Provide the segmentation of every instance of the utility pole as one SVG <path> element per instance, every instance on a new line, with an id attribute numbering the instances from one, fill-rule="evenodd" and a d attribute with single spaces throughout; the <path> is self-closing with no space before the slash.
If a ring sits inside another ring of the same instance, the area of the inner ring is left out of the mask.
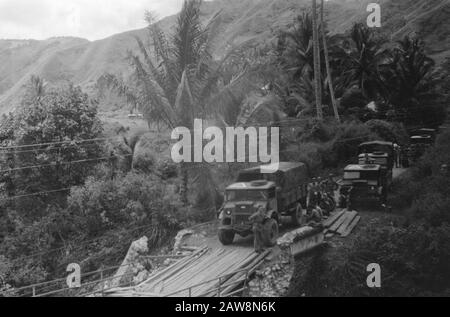
<path id="1" fill-rule="evenodd" d="M 323 121 L 322 102 L 321 74 L 320 51 L 318 30 L 317 15 L 317 4 L 316 0 L 312 0 L 312 13 L 313 35 L 314 61 L 314 70 L 315 94 L 317 113 L 317 119 L 320 121 Z"/>
<path id="2" fill-rule="evenodd" d="M 324 52 L 325 62 L 327 74 L 327 79 L 330 92 L 330 95 L 334 113 L 336 119 L 339 124 L 341 122 L 340 117 L 337 106 L 336 98 L 335 97 L 335 93 L 333 85 L 333 81 L 329 62 L 329 54 L 327 45 L 325 32 L 324 15 L 324 0 L 321 0 L 321 34 L 323 42 Z"/>

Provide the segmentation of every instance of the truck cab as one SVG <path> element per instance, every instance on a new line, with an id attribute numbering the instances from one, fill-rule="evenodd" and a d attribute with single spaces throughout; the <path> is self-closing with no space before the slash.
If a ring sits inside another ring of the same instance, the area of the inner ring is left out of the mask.
<path id="1" fill-rule="evenodd" d="M 410 146 L 408 150 L 408 159 L 410 164 L 412 164 L 416 162 L 422 155 L 424 155 L 428 148 L 432 147 L 434 142 L 433 137 L 429 135 L 415 135 L 410 138 Z"/>
<path id="2" fill-rule="evenodd" d="M 378 141 L 374 141 L 372 142 L 367 142 L 360 145 L 359 148 L 358 164 L 361 165 L 373 164 L 380 165 L 383 173 L 386 175 L 384 177 L 387 181 L 386 185 L 389 187 L 391 184 L 393 179 L 394 157 L 394 145 L 392 142 Z"/>
<path id="3" fill-rule="evenodd" d="M 388 169 L 393 169 L 394 163 L 394 145 L 392 142 L 376 141 L 371 142 L 362 143 L 359 147 L 359 164 L 366 164 L 365 160 L 367 155 L 374 161 L 374 163 L 379 165 L 384 166 Z"/>
<path id="4" fill-rule="evenodd" d="M 432 143 L 434 143 L 436 139 L 437 134 L 437 130 L 435 129 L 427 128 L 424 128 L 420 129 L 413 131 L 412 135 L 414 136 L 429 137 L 431 138 Z"/>
<path id="5" fill-rule="evenodd" d="M 235 183 L 226 188 L 225 195 L 225 200 L 219 216 L 220 223 L 219 234 L 219 240 L 225 245 L 231 244 L 236 234 L 246 236 L 252 233 L 252 223 L 249 218 L 260 209 L 264 209 L 264 239 L 267 246 L 275 245 L 278 232 L 278 227 L 281 222 L 282 217 L 289 217 L 293 225 L 298 227 L 306 223 L 308 187 L 310 180 L 306 165 L 299 162 L 281 162 L 273 164 L 260 166 L 240 171 Z"/>
<path id="6" fill-rule="evenodd" d="M 219 217 L 220 222 L 219 233 L 219 239 L 224 245 L 228 245 L 232 243 L 236 234 L 245 237 L 252 233 L 252 223 L 249 218 L 261 208 L 264 210 L 265 224 L 269 223 L 266 228 L 269 232 L 269 236 L 265 243 L 272 246 L 275 243 L 278 236 L 278 221 L 279 219 L 277 201 L 277 187 L 275 183 L 264 180 L 254 180 L 256 181 L 235 183 L 226 188 L 225 194 L 225 201 Z"/>
<path id="7" fill-rule="evenodd" d="M 386 176 L 381 165 L 373 164 L 366 164 L 364 165 L 350 165 L 345 168 L 341 189 L 341 207 L 349 207 L 348 204 L 351 204 L 352 207 L 363 203 L 375 201 L 379 202 L 381 204 L 385 204 L 387 197 L 387 183 Z"/>

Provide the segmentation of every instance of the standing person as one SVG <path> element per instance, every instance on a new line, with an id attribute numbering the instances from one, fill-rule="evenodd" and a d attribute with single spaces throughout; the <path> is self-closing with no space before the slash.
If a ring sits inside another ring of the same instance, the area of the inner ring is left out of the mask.
<path id="1" fill-rule="evenodd" d="M 352 203 L 351 196 L 354 188 L 353 186 L 351 187 L 350 188 L 347 193 L 346 200 L 346 207 L 348 211 L 352 210 Z"/>
<path id="2" fill-rule="evenodd" d="M 253 214 L 249 219 L 252 223 L 252 228 L 254 236 L 254 246 L 255 252 L 259 254 L 260 253 L 264 252 L 263 237 L 263 232 L 264 228 L 263 223 L 265 219 L 265 214 L 264 209 L 263 207 L 259 207 L 256 213 Z"/>
<path id="3" fill-rule="evenodd" d="M 335 193 L 339 188 L 338 184 L 337 183 L 334 179 L 334 175 L 333 174 L 329 174 L 329 176 L 325 184 L 325 191 L 330 195 L 334 197 Z"/>

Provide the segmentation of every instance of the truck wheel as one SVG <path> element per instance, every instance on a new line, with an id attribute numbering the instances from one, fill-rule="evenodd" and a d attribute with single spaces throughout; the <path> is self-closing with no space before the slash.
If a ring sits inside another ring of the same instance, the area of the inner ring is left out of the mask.
<path id="1" fill-rule="evenodd" d="M 219 240 L 223 245 L 230 245 L 233 243 L 235 235 L 235 232 L 230 230 L 219 230 L 218 234 Z"/>
<path id="2" fill-rule="evenodd" d="M 279 232 L 278 222 L 274 219 L 270 219 L 264 223 L 264 230 L 263 239 L 264 245 L 268 247 L 272 247 L 276 245 L 277 243 L 278 236 Z"/>
<path id="3" fill-rule="evenodd" d="M 291 216 L 291 221 L 294 226 L 301 226 L 303 225 L 305 221 L 305 217 L 303 209 L 301 205 L 302 204 L 298 204 L 296 208 L 296 209 Z"/>

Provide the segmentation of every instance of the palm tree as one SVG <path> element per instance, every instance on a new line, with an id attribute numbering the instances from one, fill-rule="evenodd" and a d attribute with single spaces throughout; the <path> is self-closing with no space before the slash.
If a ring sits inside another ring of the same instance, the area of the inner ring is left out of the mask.
<path id="1" fill-rule="evenodd" d="M 287 88 L 284 94 L 287 103 L 293 104 L 297 104 L 295 111 L 295 115 L 302 116 L 308 113 L 312 113 L 315 102 L 314 84 L 315 86 L 314 65 L 313 25 L 311 14 L 305 12 L 297 17 L 294 24 L 292 30 L 285 31 L 280 34 L 279 39 L 282 44 L 279 51 L 280 64 L 288 76 L 284 84 Z"/>
<path id="2" fill-rule="evenodd" d="M 321 0 L 321 35 L 323 42 L 324 56 L 327 75 L 327 83 L 329 88 L 331 101 L 332 103 L 334 114 L 336 119 L 340 124 L 340 118 L 337 106 L 333 84 L 333 81 L 330 67 L 328 47 L 326 39 L 324 19 L 324 0 Z"/>
<path id="3" fill-rule="evenodd" d="M 386 51 L 381 48 L 381 42 L 376 39 L 373 32 L 366 26 L 361 23 L 357 23 L 352 27 L 351 34 L 351 43 L 348 49 L 341 49 L 341 58 L 344 62 L 344 70 L 342 76 L 345 87 L 357 86 L 366 98 L 376 98 L 380 87 L 380 78 L 378 68 L 378 64 L 382 61 L 385 56 Z"/>
<path id="4" fill-rule="evenodd" d="M 318 120 L 323 120 L 322 105 L 322 98 L 321 77 L 320 48 L 319 41 L 317 19 L 317 5 L 316 0 L 312 0 L 312 16 L 313 38 L 314 60 L 314 68 L 315 96 L 317 112 L 317 116 Z"/>
<path id="5" fill-rule="evenodd" d="M 281 53 L 283 57 L 281 63 L 284 68 L 290 73 L 292 73 L 294 81 L 300 79 L 305 73 L 312 79 L 314 75 L 314 62 L 313 43 L 312 39 L 313 35 L 313 27 L 311 15 L 305 12 L 303 14 L 297 17 L 293 29 L 294 30 L 281 32 L 280 37 L 284 40 L 285 46 Z M 292 46 L 287 45 L 288 41 L 293 42 Z"/>
<path id="6" fill-rule="evenodd" d="M 443 120 L 444 111 L 441 108 L 441 95 L 437 90 L 435 78 L 433 77 L 434 61 L 425 54 L 424 47 L 424 43 L 416 38 L 407 37 L 397 42 L 397 46 L 392 53 L 391 57 L 388 62 L 383 65 L 382 73 L 382 82 L 385 88 L 383 92 L 389 104 L 393 106 L 397 116 L 403 118 L 406 124 L 415 125 L 415 124 L 434 125 Z"/>
<path id="7" fill-rule="evenodd" d="M 149 31 L 152 42 L 151 47 L 147 47 L 141 39 L 136 38 L 142 58 L 137 55 L 129 55 L 135 70 L 139 104 L 146 113 L 158 113 L 162 121 L 171 129 L 181 126 L 192 129 L 194 119 L 218 118 L 226 124 L 235 124 L 227 117 L 231 109 L 235 109 L 241 102 L 247 93 L 255 88 L 255 84 L 250 80 L 250 74 L 245 67 L 227 80 L 224 75 L 229 60 L 239 54 L 239 48 L 232 49 L 219 61 L 213 59 L 212 52 L 215 35 L 219 30 L 220 14 L 214 14 L 206 24 L 202 24 L 200 20 L 200 12 L 201 0 L 185 0 L 177 21 L 173 34 L 169 37 L 161 30 L 151 14 L 147 13 L 146 18 L 149 25 Z M 202 177 L 194 177 L 202 183 L 202 188 L 215 188 L 210 182 L 209 168 L 194 168 L 196 173 L 200 172 Z M 186 164 L 182 164 L 181 169 L 182 184 L 181 193 L 183 202 L 187 205 L 187 196 L 188 170 Z"/>

